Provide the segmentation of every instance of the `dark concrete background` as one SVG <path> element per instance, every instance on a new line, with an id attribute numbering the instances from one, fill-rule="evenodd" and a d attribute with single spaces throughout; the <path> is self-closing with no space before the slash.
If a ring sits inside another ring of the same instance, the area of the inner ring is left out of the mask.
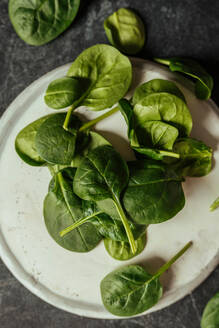
<path id="1" fill-rule="evenodd" d="M 219 104 L 219 2 L 215 0 L 154 0 L 150 1 L 136 0 L 83 0 L 80 11 L 75 21 L 70 28 L 54 41 L 44 46 L 34 47 L 27 45 L 17 37 L 9 21 L 7 8 L 8 0 L 0 0 L 0 113 L 1 115 L 15 97 L 34 80 L 51 70 L 59 66 L 72 61 L 82 50 L 96 43 L 107 43 L 102 25 L 105 18 L 115 10 L 121 7 L 132 7 L 141 15 L 147 26 L 147 45 L 140 55 L 145 58 L 180 55 L 198 59 L 209 71 L 214 76 L 215 86 L 212 98 Z M 4 264 L 0 260 L 0 328 L 36 328 L 40 327 L 51 328 L 85 327 L 93 328 L 106 327 L 115 328 L 119 327 L 132 328 L 138 327 L 155 328 L 200 328 L 200 318 L 204 307 L 209 298 L 213 296 L 219 288 L 219 268 L 200 286 L 191 294 L 179 302 L 161 311 L 143 317 L 126 320 L 109 321 L 88 319 L 69 314 L 52 307 L 33 295 L 16 281 L 14 277 L 9 273 Z"/>

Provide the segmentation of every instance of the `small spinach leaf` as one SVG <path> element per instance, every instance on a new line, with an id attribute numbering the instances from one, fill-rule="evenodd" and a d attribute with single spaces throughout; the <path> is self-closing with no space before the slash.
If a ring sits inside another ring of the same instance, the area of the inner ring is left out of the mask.
<path id="1" fill-rule="evenodd" d="M 35 138 L 38 130 L 42 123 L 48 119 L 50 115 L 47 115 L 31 123 L 22 129 L 18 134 L 15 141 L 15 149 L 20 158 L 25 162 L 30 165 L 35 166 L 41 166 L 46 164 L 45 160 L 39 156 L 35 146 Z"/>
<path id="2" fill-rule="evenodd" d="M 164 150 L 161 150 L 155 147 L 167 148 L 172 149 L 173 144 L 176 139 L 178 135 L 177 129 L 169 125 L 159 121 L 146 121 L 141 129 L 135 128 L 135 118 L 133 108 L 128 100 L 122 98 L 119 102 L 119 108 L 121 112 L 125 119 L 128 126 L 128 135 L 132 149 L 141 154 L 153 159 L 160 160 L 167 156 L 179 158 L 178 154 Z"/>
<path id="3" fill-rule="evenodd" d="M 181 184 L 181 179 L 174 172 L 162 163 L 154 161 L 141 160 L 139 161 L 129 162 L 129 168 L 130 174 L 129 183 L 124 193 L 123 202 L 125 209 L 128 214 L 133 221 L 139 224 L 147 224 L 145 225 L 160 223 L 170 219 L 176 215 L 184 206 L 185 202 L 185 198 Z"/>
<path id="4" fill-rule="evenodd" d="M 118 241 L 110 239 L 104 239 L 104 244 L 105 248 L 110 256 L 117 260 L 123 261 L 128 260 L 140 254 L 144 249 L 146 245 L 146 235 L 145 233 L 136 240 L 135 241 L 136 245 L 136 249 L 137 249 L 135 254 L 132 253 L 129 243 L 128 243 L 124 241 Z"/>
<path id="5" fill-rule="evenodd" d="M 134 94 L 133 93 L 132 104 L 134 105 L 138 103 L 142 99 L 148 95 L 154 93 L 159 93 L 163 92 L 172 94 L 180 98 L 185 102 L 185 98 L 183 94 L 174 82 L 166 80 L 160 79 L 154 79 L 142 84 L 136 88 Z"/>
<path id="6" fill-rule="evenodd" d="M 36 149 L 38 154 L 46 161 L 50 163 L 55 164 L 70 165 L 73 158 L 74 157 L 76 140 L 77 136 L 77 132 L 81 124 L 80 120 L 74 115 L 72 115 L 70 125 L 69 131 L 63 130 L 63 123 L 65 119 L 65 113 L 60 113 L 51 116 L 45 120 L 43 124 L 39 128 L 36 135 L 35 142 Z"/>
<path id="7" fill-rule="evenodd" d="M 193 78 L 196 80 L 195 89 L 196 96 L 201 99 L 206 100 L 210 98 L 213 87 L 213 79 L 207 72 L 200 64 L 193 60 L 184 58 L 175 57 L 173 58 L 163 59 L 157 58 L 153 59 L 159 63 L 169 66 L 170 70 L 174 72 L 175 71 L 180 72 Z"/>
<path id="8" fill-rule="evenodd" d="M 218 328 L 219 326 L 219 291 L 207 304 L 204 310 L 202 317 L 201 324 L 201 328 Z"/>
<path id="9" fill-rule="evenodd" d="M 204 144 L 203 142 L 192 138 L 182 138 L 178 139 L 174 145 L 173 150 L 174 152 L 179 154 L 180 156 L 179 160 L 174 160 L 174 162 L 171 166 L 178 174 L 184 177 L 188 176 L 193 177 L 199 177 L 207 175 L 211 171 L 212 163 L 212 149 Z"/>
<path id="10" fill-rule="evenodd" d="M 132 55 L 133 54 L 137 54 L 143 48 L 145 41 L 145 28 L 143 23 L 139 16 L 129 9 L 125 8 L 121 8 L 115 12 L 107 18 L 104 22 L 104 28 L 108 39 L 111 44 L 117 48 L 122 52 Z"/>
<path id="11" fill-rule="evenodd" d="M 184 101 L 175 95 L 164 92 L 150 94 L 137 103 L 134 107 L 135 125 L 135 129 L 139 127 L 143 127 L 145 122 L 150 121 L 162 121 L 177 128 L 180 136 L 184 137 L 189 135 L 191 131 L 192 127 L 192 118 L 189 110 L 187 106 Z"/>
<path id="12" fill-rule="evenodd" d="M 159 280 L 160 276 L 181 256 L 182 256 L 192 244 L 190 241 L 185 247 L 174 256 L 170 261 L 166 263 L 153 275 L 144 270 L 140 265 L 131 265 L 117 269 L 109 274 L 101 281 L 100 288 L 102 300 L 106 309 L 113 314 L 119 316 L 132 316 L 143 312 L 155 305 L 162 296 L 163 290 L 162 286 Z"/>
<path id="13" fill-rule="evenodd" d="M 63 238 L 60 237 L 59 232 L 61 230 L 75 222 L 84 216 L 83 208 L 81 199 L 74 194 L 72 190 L 72 179 L 75 173 L 75 169 L 71 168 L 58 173 L 50 184 L 48 193 L 44 201 L 44 218 L 47 229 L 52 238 L 61 246 L 71 251 L 80 252 L 87 252 L 94 248 L 102 238 L 93 225 L 88 223 L 72 231 Z"/>
<path id="14" fill-rule="evenodd" d="M 31 45 L 37 46 L 45 44 L 54 39 L 59 35 L 65 30 L 66 30 L 73 21 L 78 11 L 80 3 L 80 0 L 71 0 L 67 1 L 57 0 L 40 0 L 36 1 L 22 0 L 9 0 L 9 16 L 13 26 L 15 30 L 19 37 L 27 43 Z"/>
<path id="15" fill-rule="evenodd" d="M 50 83 L 46 91 L 46 93 L 44 97 L 45 103 L 50 107 L 54 109 L 59 109 L 64 108 L 68 106 L 71 106 L 76 100 L 80 98 L 80 97 L 83 92 L 83 90 L 79 81 L 79 80 L 72 78 L 68 77 L 64 77 L 55 80 Z"/>
<path id="16" fill-rule="evenodd" d="M 112 199 L 123 224 L 133 253 L 136 251 L 136 247 L 131 229 L 120 201 L 120 197 L 122 192 L 128 183 L 128 176 L 129 176 L 127 164 L 111 146 L 105 145 L 96 148 L 90 152 L 77 169 L 73 185 L 74 191 L 79 197 L 85 200 L 98 201 L 110 198 Z"/>

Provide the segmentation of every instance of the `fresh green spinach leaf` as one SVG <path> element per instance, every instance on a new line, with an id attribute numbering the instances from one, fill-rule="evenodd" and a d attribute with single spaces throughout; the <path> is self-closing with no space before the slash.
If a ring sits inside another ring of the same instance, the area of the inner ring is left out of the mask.
<path id="1" fill-rule="evenodd" d="M 145 41 L 145 28 L 143 22 L 137 14 L 131 10 L 126 8 L 121 8 L 115 12 L 107 18 L 104 22 L 104 28 L 108 39 L 110 43 L 121 51 L 129 55 L 136 54 L 143 48 Z"/>
<path id="2" fill-rule="evenodd" d="M 110 256 L 117 260 L 123 261 L 128 260 L 140 254 L 144 249 L 146 245 L 146 235 L 145 233 L 136 240 L 135 241 L 136 245 L 136 249 L 137 249 L 135 254 L 132 253 L 129 243 L 125 241 L 118 241 L 110 239 L 105 238 L 104 240 L 104 244 L 105 248 Z"/>
<path id="3" fill-rule="evenodd" d="M 80 252 L 87 252 L 94 248 L 102 238 L 95 228 L 91 223 L 87 223 L 71 232 L 62 238 L 60 237 L 59 232 L 67 226 L 68 226 L 80 219 L 84 216 L 82 200 L 73 193 L 72 186 L 74 176 L 76 169 L 72 168 L 56 173 L 58 174 L 52 180 L 49 187 L 49 191 L 44 201 L 44 217 L 46 228 L 53 239 L 61 246 L 71 251 Z"/>
<path id="4" fill-rule="evenodd" d="M 185 102 L 185 98 L 183 94 L 174 82 L 166 80 L 160 79 L 154 79 L 142 84 L 135 89 L 132 99 L 132 104 L 135 105 L 145 97 L 150 94 L 155 93 L 159 93 L 163 92 L 172 94 L 180 98 Z"/>
<path id="5" fill-rule="evenodd" d="M 201 328 L 218 328 L 219 326 L 219 291 L 207 304 L 204 310 L 202 317 L 201 324 Z"/>
<path id="6" fill-rule="evenodd" d="M 134 238 L 124 211 L 120 201 L 121 194 L 128 183 L 129 174 L 127 164 L 111 146 L 105 145 L 96 148 L 90 152 L 77 169 L 73 185 L 74 191 L 81 199 L 92 201 L 98 201 L 106 199 L 112 199 L 123 224 L 133 253 L 135 253 L 136 249 Z"/>
<path id="7" fill-rule="evenodd" d="M 144 123 L 150 121 L 161 121 L 174 127 L 177 128 L 181 137 L 189 136 L 192 128 L 192 118 L 189 110 L 185 102 L 180 98 L 172 94 L 161 92 L 157 93 L 150 94 L 137 103 L 134 107 L 135 129 L 142 128 L 144 127 Z"/>
<path id="8" fill-rule="evenodd" d="M 191 77 L 195 79 L 196 80 L 195 89 L 196 96 L 201 99 L 206 100 L 210 98 L 213 87 L 213 79 L 201 65 L 195 61 L 190 59 L 184 58 L 175 57 L 173 58 L 163 59 L 159 58 L 155 58 L 154 60 L 159 63 L 169 66 L 170 70 L 174 72 L 176 71 L 182 73 Z"/>
<path id="9" fill-rule="evenodd" d="M 60 237 L 64 236 L 68 233 L 87 222 L 91 222 L 95 226 L 97 230 L 103 237 L 111 239 L 117 241 L 124 241 L 128 243 L 128 239 L 123 225 L 121 220 L 116 220 L 112 218 L 104 212 L 98 208 L 96 203 L 91 201 L 83 200 L 82 203 L 85 217 L 72 224 L 71 226 L 67 227 L 60 232 Z M 134 239 L 136 240 L 144 233 L 146 229 L 146 225 L 141 225 L 135 224 L 129 220 L 129 225 L 133 235 Z"/>
<path id="10" fill-rule="evenodd" d="M 130 175 L 128 187 L 124 190 L 123 201 L 124 207 L 133 222 L 140 224 L 147 224 L 145 225 L 160 223 L 170 219 L 176 215 L 184 206 L 185 202 L 185 198 L 181 184 L 182 179 L 175 174 L 175 172 L 170 169 L 165 165 L 159 162 L 150 160 L 143 160 L 139 161 L 128 162 Z"/>
<path id="11" fill-rule="evenodd" d="M 36 149 L 35 144 L 35 138 L 38 130 L 44 121 L 48 119 L 50 115 L 47 115 L 31 123 L 22 129 L 18 134 L 15 140 L 15 149 L 20 158 L 25 162 L 30 165 L 35 166 L 40 166 L 45 165 L 46 161 L 42 158 L 39 155 Z"/>
<path id="12" fill-rule="evenodd" d="M 76 107 L 84 105 L 90 109 L 96 111 L 105 109 L 111 107 L 120 99 L 125 95 L 128 90 L 132 80 L 132 67 L 128 58 L 120 53 L 117 49 L 108 45 L 98 44 L 83 51 L 76 59 L 71 66 L 68 72 L 68 77 L 73 77 L 81 81 L 85 81 L 88 86 L 87 90 L 82 95 L 80 99 L 75 102 L 69 110 L 63 127 L 67 130 L 70 117 L 72 112 Z"/>
<path id="13" fill-rule="evenodd" d="M 131 146 L 135 151 L 148 157 L 153 159 L 160 160 L 167 156 L 179 158 L 179 155 L 170 151 L 162 150 L 155 147 L 167 148 L 172 149 L 173 144 L 176 139 L 178 135 L 178 130 L 175 128 L 169 125 L 159 121 L 146 121 L 143 128 L 139 129 L 135 127 L 135 118 L 133 108 L 129 101 L 125 99 L 121 99 L 119 102 L 119 108 L 121 112 L 125 119 L 128 126 L 128 137 L 130 141 Z"/>
<path id="14" fill-rule="evenodd" d="M 138 265 L 131 265 L 117 269 L 109 274 L 101 281 L 100 288 L 102 300 L 105 307 L 108 311 L 117 316 L 132 316 L 143 312 L 155 305 L 162 296 L 163 290 L 162 286 L 159 280 L 160 276 L 181 256 L 183 255 L 192 244 L 190 241 L 185 247 L 174 256 L 170 261 L 166 263 L 153 275 L 149 273 L 140 266 Z"/>
<path id="15" fill-rule="evenodd" d="M 212 163 L 212 149 L 204 144 L 203 142 L 192 138 L 182 138 L 178 139 L 174 145 L 173 150 L 174 152 L 179 154 L 180 158 L 177 160 L 170 159 L 173 162 L 172 167 L 178 174 L 184 177 L 188 176 L 193 177 L 199 177 L 207 175 L 211 171 Z M 167 161 L 170 162 L 170 160 Z"/>
<path id="16" fill-rule="evenodd" d="M 37 46 L 45 44 L 54 39 L 70 26 L 74 19 L 78 11 L 80 3 L 80 0 L 71 0 L 67 1 L 59 0 L 39 0 L 35 1 L 23 0 L 9 0 L 9 16 L 12 24 L 15 30 L 19 37 L 27 43 L 31 45 Z"/>
<path id="17" fill-rule="evenodd" d="M 83 93 L 83 89 L 79 80 L 74 78 L 67 77 L 63 77 L 55 80 L 50 83 L 46 91 L 46 93 L 44 97 L 45 103 L 50 107 L 54 109 L 59 109 L 64 108 L 70 106 L 77 100 L 80 98 L 82 93 Z"/>
<path id="18" fill-rule="evenodd" d="M 78 131 L 81 125 L 81 123 L 78 117 L 72 114 L 69 131 L 63 130 L 63 125 L 65 118 L 65 113 L 60 113 L 51 116 L 44 121 L 40 126 L 37 132 L 35 139 L 35 144 L 37 152 L 44 160 L 52 164 L 70 165 L 75 153 L 75 148 L 77 136 Z"/>

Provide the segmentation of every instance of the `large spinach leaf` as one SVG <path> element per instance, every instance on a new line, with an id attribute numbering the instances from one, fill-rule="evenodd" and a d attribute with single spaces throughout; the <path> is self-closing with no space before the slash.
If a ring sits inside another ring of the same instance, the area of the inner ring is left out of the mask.
<path id="1" fill-rule="evenodd" d="M 130 55 L 138 53 L 144 45 L 145 41 L 145 28 L 143 22 L 137 14 L 131 10 L 126 8 L 121 8 L 115 12 L 107 18 L 104 22 L 104 28 L 107 36 L 110 43 L 121 51 L 125 53 Z"/>
<path id="2" fill-rule="evenodd" d="M 165 264 L 153 275 L 144 270 L 140 265 L 131 265 L 117 269 L 109 274 L 101 281 L 100 288 L 102 300 L 106 309 L 113 314 L 119 316 L 131 316 L 136 315 L 145 311 L 153 306 L 158 302 L 162 295 L 163 289 L 159 279 L 162 274 L 181 256 L 182 256 L 192 243 L 190 242 L 169 261 Z"/>
<path id="3" fill-rule="evenodd" d="M 213 79 L 201 65 L 195 61 L 190 59 L 184 58 L 175 57 L 173 58 L 164 59 L 159 58 L 155 58 L 154 60 L 162 64 L 169 66 L 170 70 L 174 72 L 175 71 L 180 72 L 193 78 L 196 80 L 195 89 L 196 96 L 201 99 L 207 100 L 206 99 L 210 98 L 213 87 Z"/>
<path id="4" fill-rule="evenodd" d="M 80 0 L 71 0 L 67 1 L 59 0 L 36 0 L 32 1 L 28 0 L 9 0 L 9 16 L 13 26 L 16 32 L 22 40 L 31 45 L 39 46 L 49 42 L 55 38 L 65 30 L 67 29 L 74 19 L 77 13 L 79 8 Z"/>
<path id="5" fill-rule="evenodd" d="M 160 79 L 154 79 L 142 84 L 135 89 L 132 99 L 132 104 L 134 105 L 140 101 L 145 97 L 150 94 L 163 92 L 172 94 L 180 98 L 185 102 L 185 98 L 183 94 L 174 82 L 166 80 Z"/>
<path id="6" fill-rule="evenodd" d="M 123 224 L 133 253 L 135 253 L 136 249 L 134 238 L 124 211 L 120 201 L 121 193 L 127 185 L 129 176 L 127 164 L 115 150 L 110 146 L 100 146 L 88 153 L 87 157 L 82 161 L 81 165 L 77 169 L 73 185 L 74 191 L 81 199 L 92 201 L 98 201 L 110 198 L 112 199 Z"/>
<path id="7" fill-rule="evenodd" d="M 174 152 L 179 154 L 180 156 L 179 160 L 174 160 L 175 162 L 171 165 L 174 170 L 180 175 L 184 177 L 188 176 L 193 177 L 199 177 L 207 175 L 211 171 L 212 163 L 212 149 L 204 144 L 203 142 L 192 138 L 182 138 L 178 139 L 174 145 L 173 150 Z"/>
<path id="8" fill-rule="evenodd" d="M 105 248 L 110 256 L 117 260 L 123 261 L 128 260 L 138 255 L 144 250 L 146 243 L 146 235 L 145 233 L 141 236 L 136 240 L 135 239 L 136 247 L 136 252 L 134 255 L 132 252 L 129 243 L 128 243 L 124 241 L 118 241 L 110 239 L 105 238 L 104 240 L 104 244 Z"/>
<path id="9" fill-rule="evenodd" d="M 44 160 L 52 164 L 64 164 L 70 165 L 75 153 L 75 149 L 78 129 L 81 127 L 81 123 L 78 117 L 72 114 L 69 131 L 63 130 L 63 123 L 65 119 L 65 113 L 60 113 L 58 114 L 52 115 L 43 122 L 40 126 L 37 132 L 35 139 L 35 144 L 37 152 Z"/>
<path id="10" fill-rule="evenodd" d="M 59 232 L 66 227 L 70 225 L 85 216 L 84 215 L 82 200 L 73 193 L 72 188 L 72 182 L 76 169 L 70 168 L 58 173 L 52 180 L 50 184 L 49 191 L 44 201 L 44 218 L 47 229 L 52 238 L 61 246 L 71 251 L 80 252 L 87 252 L 94 248 L 102 238 L 93 225 L 88 223 L 78 228 L 61 238 Z"/>
<path id="11" fill-rule="evenodd" d="M 73 104 L 76 100 L 80 98 L 83 91 L 82 85 L 78 79 L 68 77 L 64 77 L 55 80 L 50 83 L 46 91 L 44 98 L 46 104 L 50 107 L 54 109 L 59 109 L 64 108 Z"/>
<path id="12" fill-rule="evenodd" d="M 207 304 L 204 310 L 202 317 L 201 324 L 201 328 L 218 328 L 219 326 L 219 291 Z"/>
<path id="13" fill-rule="evenodd" d="M 48 119 L 49 115 L 47 115 L 31 123 L 22 129 L 18 134 L 15 140 L 15 149 L 17 153 L 23 161 L 30 165 L 35 166 L 40 166 L 45 165 L 46 161 L 42 158 L 41 158 L 36 149 L 35 144 L 35 138 L 39 128 L 42 124 L 44 121 Z"/>
<path id="14" fill-rule="evenodd" d="M 189 135 L 191 131 L 192 127 L 192 118 L 189 110 L 185 102 L 180 98 L 172 94 L 164 92 L 150 94 L 144 98 L 139 101 L 134 107 L 135 125 L 135 129 L 141 128 L 143 129 L 145 122 L 150 121 L 162 121 L 178 129 L 179 135 L 183 137 Z"/>
<path id="15" fill-rule="evenodd" d="M 121 221 L 114 219 L 98 208 L 96 203 L 86 200 L 82 200 L 83 209 L 85 217 L 72 224 L 71 226 L 67 227 L 60 232 L 60 236 L 64 236 L 68 233 L 87 222 L 91 222 L 96 228 L 103 237 L 108 238 L 115 241 L 124 241 L 128 243 L 128 239 L 123 225 Z M 134 238 L 136 240 L 144 233 L 146 229 L 146 225 L 141 225 L 135 224 L 130 221 L 128 222 Z"/>
<path id="16" fill-rule="evenodd" d="M 131 64 L 128 58 L 120 53 L 117 49 L 108 45 L 98 44 L 83 51 L 76 59 L 71 66 L 67 74 L 67 76 L 89 81 L 89 86 L 87 90 L 83 95 L 81 99 L 80 104 L 88 107 L 93 110 L 101 110 L 112 106 L 126 94 L 131 83 L 132 77 L 132 69 Z"/>
<path id="17" fill-rule="evenodd" d="M 124 192 L 123 201 L 124 206 L 127 212 L 134 222 L 147 225 L 151 224 L 160 223 L 170 219 L 176 215 L 184 206 L 185 202 L 185 198 L 181 184 L 181 179 L 170 169 L 161 162 L 142 160 L 140 161 L 129 162 L 130 177 L 128 186 Z"/>

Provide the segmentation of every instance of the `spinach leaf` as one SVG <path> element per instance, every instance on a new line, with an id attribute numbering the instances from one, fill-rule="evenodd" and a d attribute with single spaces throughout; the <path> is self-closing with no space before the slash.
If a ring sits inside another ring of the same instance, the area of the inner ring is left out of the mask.
<path id="1" fill-rule="evenodd" d="M 27 43 L 31 45 L 37 46 L 45 44 L 54 39 L 70 26 L 74 19 L 78 11 L 80 3 L 80 0 L 71 0 L 67 1 L 57 0 L 40 0 L 36 1 L 22 0 L 9 0 L 9 16 L 12 24 L 15 30 L 19 37 Z"/>
<path id="2" fill-rule="evenodd" d="M 136 249 L 137 249 L 135 254 L 132 253 L 129 243 L 128 243 L 124 241 L 117 241 L 110 239 L 104 239 L 104 244 L 105 248 L 110 256 L 117 260 L 123 261 L 128 260 L 136 256 L 141 253 L 144 249 L 146 244 L 146 235 L 145 233 L 136 240 L 135 241 L 136 245 Z"/>
<path id="3" fill-rule="evenodd" d="M 162 286 L 159 280 L 160 276 L 181 256 L 182 256 L 192 244 L 190 241 L 184 248 L 173 257 L 170 261 L 165 264 L 153 275 L 144 270 L 140 265 L 131 265 L 117 269 L 109 274 L 101 281 L 100 288 L 102 300 L 106 309 L 113 314 L 119 316 L 132 316 L 143 312 L 155 305 L 162 296 L 163 290 Z"/>
<path id="4" fill-rule="evenodd" d="M 189 110 L 187 106 L 184 101 L 175 95 L 164 92 L 150 94 L 144 98 L 139 101 L 134 107 L 135 129 L 142 128 L 144 127 L 144 123 L 150 121 L 162 121 L 165 123 L 178 129 L 179 135 L 183 137 L 189 135 L 191 131 L 192 127 L 192 118 Z"/>
<path id="5" fill-rule="evenodd" d="M 135 105 L 145 97 L 150 94 L 155 93 L 159 93 L 163 92 L 172 94 L 180 98 L 185 102 L 185 98 L 183 94 L 174 82 L 166 80 L 160 79 L 154 79 L 142 84 L 135 89 L 132 100 L 132 104 Z"/>
<path id="6" fill-rule="evenodd" d="M 71 66 L 67 74 L 69 77 L 73 77 L 81 81 L 85 81 L 88 86 L 87 90 L 83 93 L 80 99 L 75 102 L 69 110 L 64 124 L 64 128 L 67 129 L 69 120 L 72 112 L 76 107 L 84 105 L 90 109 L 96 111 L 105 109 L 111 107 L 120 99 L 125 95 L 128 90 L 132 80 L 132 67 L 128 58 L 120 53 L 117 49 L 108 45 L 98 44 L 83 51 L 76 59 Z"/>
<path id="7" fill-rule="evenodd" d="M 104 28 L 108 39 L 110 43 L 121 51 L 129 55 L 136 54 L 143 48 L 145 41 L 145 28 L 143 23 L 139 16 L 129 9 L 125 8 L 121 8 L 115 12 L 107 18 L 104 22 Z"/>
<path id="8" fill-rule="evenodd" d="M 74 176 L 76 169 L 70 168 L 58 173 L 52 180 L 49 187 L 49 191 L 44 201 L 44 217 L 46 228 L 53 239 L 61 246 L 71 251 L 80 252 L 87 252 L 94 248 L 102 238 L 93 225 L 88 223 L 78 228 L 61 238 L 59 234 L 60 230 L 61 230 L 75 222 L 84 216 L 82 200 L 75 195 L 72 190 L 72 179 Z"/>
<path id="9" fill-rule="evenodd" d="M 35 166 L 41 166 L 46 164 L 45 160 L 39 156 L 35 146 L 35 138 L 38 130 L 42 123 L 50 117 L 50 115 L 47 115 L 31 123 L 22 129 L 18 134 L 15 141 L 15 149 L 20 158 L 25 162 L 30 165 Z"/>
<path id="10" fill-rule="evenodd" d="M 133 254 L 136 250 L 136 247 L 132 232 L 120 201 L 120 197 L 122 192 L 128 183 L 128 178 L 129 176 L 127 164 L 111 146 L 105 145 L 96 148 L 88 153 L 87 157 L 83 160 L 81 164 L 77 169 L 73 185 L 74 191 L 81 199 L 92 201 L 98 201 L 106 199 L 112 199 L 123 224 L 131 247 Z"/>
<path id="11" fill-rule="evenodd" d="M 64 77 L 55 80 L 50 83 L 46 91 L 46 93 L 44 97 L 45 103 L 50 107 L 54 109 L 59 109 L 64 108 L 73 104 L 76 100 L 80 98 L 80 97 L 83 92 L 80 81 L 74 78 Z"/>
<path id="12" fill-rule="evenodd" d="M 130 175 L 128 187 L 125 189 L 123 199 L 124 208 L 134 223 L 150 225 L 163 222 L 172 218 L 184 207 L 185 199 L 181 183 L 181 178 L 176 175 L 174 171 L 173 171 L 163 164 L 156 161 L 143 160 L 139 161 L 128 162 Z"/>
<path id="13" fill-rule="evenodd" d="M 201 328 L 218 328 L 219 326 L 219 291 L 207 304 L 204 310 L 202 317 L 201 324 Z"/>
<path id="14" fill-rule="evenodd" d="M 47 163 L 47 166 L 49 170 L 52 175 L 53 176 L 61 170 L 67 167 L 78 167 L 84 158 L 88 153 L 91 150 L 99 146 L 106 145 L 110 145 L 110 143 L 102 136 L 98 133 L 93 131 L 90 131 L 90 132 L 77 135 L 75 150 L 75 153 L 73 158 L 70 164 L 63 165 L 57 164 L 51 164 Z M 84 142 L 84 138 L 86 142 L 84 148 L 82 144 Z M 80 137 L 82 135 L 83 139 L 82 141 Z M 87 136 L 88 139 L 86 139 Z"/>
<path id="15" fill-rule="evenodd" d="M 212 149 L 204 144 L 203 142 L 192 138 L 182 138 L 178 139 L 174 145 L 173 150 L 174 152 L 179 154 L 180 156 L 179 160 L 174 160 L 175 162 L 171 165 L 174 170 L 180 175 L 184 177 L 188 176 L 193 177 L 199 177 L 207 175 L 211 171 L 212 163 Z"/>
<path id="16" fill-rule="evenodd" d="M 201 99 L 206 100 L 210 98 L 213 87 L 213 79 L 207 72 L 200 64 L 193 60 L 184 58 L 175 57 L 173 58 L 164 59 L 158 58 L 154 58 L 155 61 L 162 64 L 169 66 L 170 70 L 174 72 L 175 71 L 180 72 L 193 78 L 196 80 L 195 89 L 196 96 Z"/>
<path id="17" fill-rule="evenodd" d="M 213 211 L 219 207 L 219 197 L 217 197 L 215 201 L 211 204 L 210 209 L 210 211 Z"/>
<path id="18" fill-rule="evenodd" d="M 37 132 L 35 139 L 35 144 L 37 152 L 44 160 L 50 163 L 55 164 L 64 164 L 70 165 L 74 155 L 77 135 L 77 132 L 81 124 L 80 120 L 74 115 L 72 115 L 70 125 L 69 131 L 63 130 L 63 123 L 65 119 L 65 113 L 61 113 L 52 115 L 43 122 L 40 126 Z"/>
<path id="19" fill-rule="evenodd" d="M 91 222 L 95 226 L 97 230 L 103 237 L 111 239 L 115 241 L 124 241 L 128 243 L 128 239 L 123 225 L 120 220 L 116 220 L 112 218 L 104 212 L 99 209 L 98 208 L 95 202 L 88 201 L 82 200 L 83 208 L 85 217 L 72 224 L 71 226 L 67 227 L 60 232 L 60 237 L 64 236 L 68 233 L 87 222 Z M 139 225 L 129 221 L 128 222 L 134 238 L 136 240 L 144 233 L 146 229 L 146 225 Z"/>
<path id="20" fill-rule="evenodd" d="M 122 98 L 119 102 L 119 108 L 121 112 L 125 119 L 128 126 L 128 135 L 132 149 L 141 154 L 153 159 L 160 160 L 167 156 L 179 158 L 178 154 L 164 150 L 159 149 L 153 147 L 160 147 L 172 149 L 174 141 L 175 141 L 178 135 L 178 130 L 175 128 L 169 125 L 159 121 L 146 121 L 141 129 L 135 127 L 135 118 L 133 108 L 128 100 Z"/>

